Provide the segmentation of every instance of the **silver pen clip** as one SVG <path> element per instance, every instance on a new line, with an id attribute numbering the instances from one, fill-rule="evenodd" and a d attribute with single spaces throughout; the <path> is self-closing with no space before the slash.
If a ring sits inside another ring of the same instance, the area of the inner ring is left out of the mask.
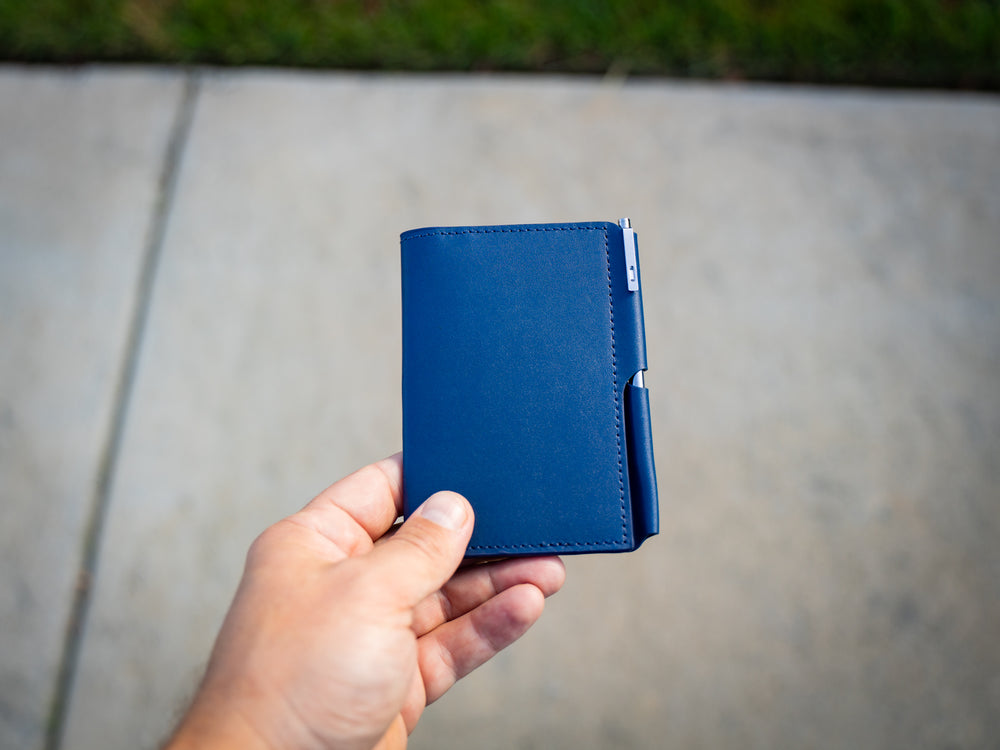
<path id="1" fill-rule="evenodd" d="M 636 254 L 636 243 L 634 231 L 631 227 L 630 219 L 626 217 L 619 220 L 619 225 L 622 229 L 626 272 L 627 288 L 630 292 L 638 291 L 639 287 Z"/>

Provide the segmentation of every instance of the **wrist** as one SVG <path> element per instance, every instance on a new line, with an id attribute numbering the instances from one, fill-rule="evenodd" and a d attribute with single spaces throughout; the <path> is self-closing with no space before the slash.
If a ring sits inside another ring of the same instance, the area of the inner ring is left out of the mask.
<path id="1" fill-rule="evenodd" d="M 206 701 L 199 695 L 185 715 L 171 737 L 164 746 L 162 750 L 229 750 L 273 750 L 272 746 L 240 712 L 229 707 L 212 705 L 212 701 Z"/>

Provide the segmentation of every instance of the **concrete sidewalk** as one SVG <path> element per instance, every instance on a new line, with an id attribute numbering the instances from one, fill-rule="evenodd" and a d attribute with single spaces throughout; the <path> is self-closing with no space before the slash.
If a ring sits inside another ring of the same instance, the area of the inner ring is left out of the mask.
<path id="1" fill-rule="evenodd" d="M 1000 738 L 1000 102 L 996 97 L 533 77 L 436 77 L 96 68 L 52 69 L 0 69 L 0 549 L 0 748 L 155 748 L 192 692 L 254 536 L 338 477 L 400 446 L 398 233 L 422 225 L 631 218 L 640 238 L 663 533 L 633 555 L 569 558 L 567 585 L 531 633 L 428 710 L 412 739 L 413 748 L 989 748 Z"/>

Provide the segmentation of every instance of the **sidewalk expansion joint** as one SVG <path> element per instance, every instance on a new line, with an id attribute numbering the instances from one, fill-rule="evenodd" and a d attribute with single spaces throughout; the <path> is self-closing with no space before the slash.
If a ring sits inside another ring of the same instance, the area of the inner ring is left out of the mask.
<path id="1" fill-rule="evenodd" d="M 174 200 L 179 171 L 190 132 L 201 83 L 201 74 L 197 69 L 184 72 L 183 88 L 169 135 L 157 187 L 157 191 L 145 242 L 135 298 L 105 443 L 102 449 L 90 511 L 83 539 L 80 562 L 57 678 L 46 727 L 45 750 L 57 750 L 61 747 L 83 641 L 84 629 L 91 603 L 102 535 L 110 500 L 111 490 L 122 446 L 124 429 L 132 396 L 166 229 Z"/>

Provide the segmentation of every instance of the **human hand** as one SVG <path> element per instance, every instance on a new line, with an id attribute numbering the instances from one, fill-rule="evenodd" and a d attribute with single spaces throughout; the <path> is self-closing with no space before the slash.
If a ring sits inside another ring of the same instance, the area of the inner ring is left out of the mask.
<path id="1" fill-rule="evenodd" d="M 467 567 L 455 574 L 473 530 L 473 508 L 455 493 L 436 493 L 393 534 L 387 534 L 401 511 L 401 453 L 360 470 L 327 488 L 302 510 L 268 528 L 251 546 L 241 583 L 220 632 L 197 696 L 166 748 L 403 748 L 425 706 L 437 699 L 459 679 L 522 635 L 541 614 L 545 598 L 561 588 L 565 573 L 559 558 L 527 558 Z"/>

